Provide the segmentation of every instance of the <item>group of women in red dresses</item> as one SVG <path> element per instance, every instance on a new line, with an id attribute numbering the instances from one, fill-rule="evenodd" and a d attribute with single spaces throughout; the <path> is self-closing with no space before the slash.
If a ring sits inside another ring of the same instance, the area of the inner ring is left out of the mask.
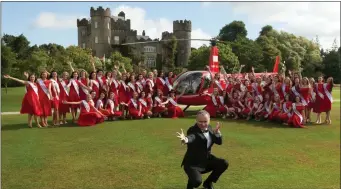
<path id="1" fill-rule="evenodd" d="M 162 72 L 158 74 L 156 70 L 147 74 L 147 70 L 143 70 L 141 74 L 136 75 L 125 71 L 121 73 L 116 66 L 112 71 L 95 70 L 95 66 L 93 65 L 94 70 L 89 74 L 84 71 L 75 71 L 70 64 L 72 71 L 70 79 L 68 72 L 63 72 L 59 78 L 58 73 L 54 71 L 50 73 L 43 71 L 38 79 L 33 75 L 29 76 L 26 72 L 27 81 L 20 80 L 6 75 L 5 77 L 22 83 L 26 85 L 26 93 L 22 103 L 21 114 L 29 114 L 29 126 L 32 127 L 32 117 L 40 117 L 42 121 L 36 123 L 38 127 L 48 127 L 47 118 L 53 114 L 53 125 L 56 126 L 67 123 L 66 118 L 67 113 L 71 113 L 72 117 L 72 122 L 76 123 L 80 126 L 92 126 L 105 120 L 126 119 L 138 119 L 154 117 L 168 117 L 173 118 L 184 117 L 184 113 L 177 103 L 177 97 L 172 87 L 175 77 L 171 71 L 166 78 Z"/>
<path id="2" fill-rule="evenodd" d="M 270 76 L 264 75 L 260 77 L 256 77 L 251 73 L 245 74 L 243 78 L 225 77 L 226 86 L 224 90 L 219 76 L 214 76 L 212 84 L 214 88 L 213 94 L 202 94 L 207 96 L 207 104 L 205 109 L 210 113 L 211 117 L 231 117 L 234 119 L 242 118 L 248 120 L 253 118 L 257 121 L 264 120 L 282 123 L 290 126 L 304 128 L 306 123 L 311 122 L 311 112 L 317 113 L 317 117 L 316 124 L 322 124 L 321 113 L 326 112 L 326 119 L 323 123 L 331 124 L 330 112 L 333 101 L 332 95 L 333 82 L 333 78 L 329 77 L 324 83 L 323 77 L 319 77 L 317 82 L 312 78 L 303 77 L 297 73 L 292 75 L 289 71 L 290 75 L 286 77 L 283 73 L 275 76 Z"/>

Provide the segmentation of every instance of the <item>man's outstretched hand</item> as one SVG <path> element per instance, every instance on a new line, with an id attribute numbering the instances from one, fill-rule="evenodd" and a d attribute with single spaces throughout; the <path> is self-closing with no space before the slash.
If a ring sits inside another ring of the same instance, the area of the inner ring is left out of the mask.
<path id="1" fill-rule="evenodd" d="M 216 127 L 214 130 L 214 131 L 216 134 L 220 133 L 220 130 L 221 126 L 220 122 L 217 122 Z"/>
<path id="2" fill-rule="evenodd" d="M 188 142 L 187 141 L 187 139 L 183 132 L 182 128 L 181 131 L 181 133 L 177 132 L 178 136 L 176 137 L 180 138 L 180 140 L 184 143 Z"/>

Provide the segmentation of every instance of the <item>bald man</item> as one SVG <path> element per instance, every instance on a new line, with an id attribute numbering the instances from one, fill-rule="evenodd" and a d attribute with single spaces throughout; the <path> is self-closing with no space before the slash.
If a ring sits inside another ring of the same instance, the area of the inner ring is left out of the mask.
<path id="1" fill-rule="evenodd" d="M 203 187 L 207 189 L 213 189 L 213 182 L 216 183 L 222 173 L 226 171 L 229 165 L 227 161 L 223 159 L 215 157 L 211 152 L 211 147 L 215 144 L 222 145 L 222 136 L 220 130 L 220 124 L 218 121 L 215 129 L 213 130 L 211 126 L 209 125 L 210 121 L 210 116 L 208 112 L 204 110 L 202 110 L 197 113 L 196 124 L 188 129 L 186 137 L 181 128 L 181 133 L 177 133 L 179 137 L 183 144 L 187 144 L 187 151 L 185 155 L 181 166 L 184 166 L 184 170 L 188 176 L 188 180 L 187 189 L 191 189 L 196 188 L 200 186 L 202 182 L 202 178 L 201 174 L 203 174 L 213 171 L 203 183 Z"/>

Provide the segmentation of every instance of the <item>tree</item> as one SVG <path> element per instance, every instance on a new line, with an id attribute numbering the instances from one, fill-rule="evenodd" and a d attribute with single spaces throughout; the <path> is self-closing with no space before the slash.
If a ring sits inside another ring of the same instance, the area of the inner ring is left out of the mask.
<path id="1" fill-rule="evenodd" d="M 267 25 L 263 27 L 262 28 L 260 32 L 260 36 L 264 36 L 263 35 L 267 36 L 273 29 L 273 27 L 269 25 Z"/>
<path id="2" fill-rule="evenodd" d="M 84 69 L 88 72 L 90 72 L 92 71 L 91 58 L 91 50 L 89 49 L 84 49 L 77 46 L 68 46 L 70 47 L 66 48 L 66 61 L 62 63 L 64 64 L 64 67 L 68 66 L 68 61 L 71 61 L 74 68 L 79 68 Z"/>
<path id="3" fill-rule="evenodd" d="M 119 52 L 115 52 L 111 54 L 110 58 L 112 63 L 113 63 L 110 69 L 112 69 L 114 64 L 116 65 L 121 64 L 121 65 L 123 64 L 125 69 L 129 72 L 133 71 L 132 62 L 132 60 L 130 58 L 122 56 L 123 55 Z M 121 71 L 123 71 L 122 69 Z"/>
<path id="4" fill-rule="evenodd" d="M 175 65 L 175 63 L 177 43 L 176 37 L 173 35 L 170 41 L 163 43 L 162 48 L 163 46 L 164 56 L 162 69 L 165 71 L 171 70 L 174 69 Z"/>
<path id="5" fill-rule="evenodd" d="M 30 43 L 24 35 L 22 34 L 16 37 L 11 35 L 6 34 L 3 36 L 3 40 L 6 45 L 7 46 L 11 48 L 17 55 L 19 59 L 23 59 L 28 57 L 29 55 L 28 51 L 29 49 L 29 43 Z"/>
<path id="6" fill-rule="evenodd" d="M 9 46 L 1 45 L 1 73 L 2 75 L 7 74 L 12 75 L 12 70 L 13 66 L 16 62 L 16 55 Z M 2 82 L 4 85 L 6 89 L 6 93 L 7 95 L 7 90 L 8 82 L 11 80 L 7 79 L 4 79 L 2 76 Z"/>
<path id="7" fill-rule="evenodd" d="M 340 63 L 340 46 L 336 51 L 335 48 L 333 48 L 327 53 L 326 54 L 323 60 L 324 69 L 323 72 L 325 76 L 329 77 L 333 77 L 335 83 L 340 83 L 341 68 Z"/>
<path id="8" fill-rule="evenodd" d="M 242 38 L 246 38 L 247 34 L 247 29 L 246 31 L 245 25 L 243 21 L 234 21 L 226 25 L 220 30 L 219 35 L 219 39 L 223 41 L 229 41 L 231 42 L 236 40 L 238 36 Z"/>

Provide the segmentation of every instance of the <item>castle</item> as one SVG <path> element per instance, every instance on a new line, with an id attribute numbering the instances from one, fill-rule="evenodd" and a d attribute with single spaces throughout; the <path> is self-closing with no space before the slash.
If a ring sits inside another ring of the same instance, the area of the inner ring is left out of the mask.
<path id="1" fill-rule="evenodd" d="M 128 43 L 152 41 L 161 41 L 157 39 L 152 40 L 143 30 L 142 35 L 138 35 L 136 30 L 131 29 L 131 19 L 125 19 L 125 13 L 121 11 L 117 16 L 112 16 L 110 8 L 104 9 L 101 6 L 95 9 L 91 6 L 90 13 L 90 18 L 77 19 L 78 35 L 78 46 L 82 48 L 88 48 L 92 49 L 92 55 L 101 58 L 105 55 L 105 57 L 109 57 L 116 47 L 124 43 Z M 134 44 L 132 45 L 134 53 L 142 54 L 144 58 L 144 63 L 147 67 L 154 68 L 156 67 L 157 57 L 161 57 L 161 61 L 164 58 L 166 49 L 163 49 L 161 42 L 156 42 L 154 43 Z M 191 21 L 184 20 L 173 21 L 173 33 L 167 32 L 162 32 L 161 36 L 161 40 L 171 39 L 173 35 L 178 39 L 191 39 L 191 29 L 192 31 Z M 187 66 L 191 51 L 191 40 L 177 41 L 176 66 Z"/>

